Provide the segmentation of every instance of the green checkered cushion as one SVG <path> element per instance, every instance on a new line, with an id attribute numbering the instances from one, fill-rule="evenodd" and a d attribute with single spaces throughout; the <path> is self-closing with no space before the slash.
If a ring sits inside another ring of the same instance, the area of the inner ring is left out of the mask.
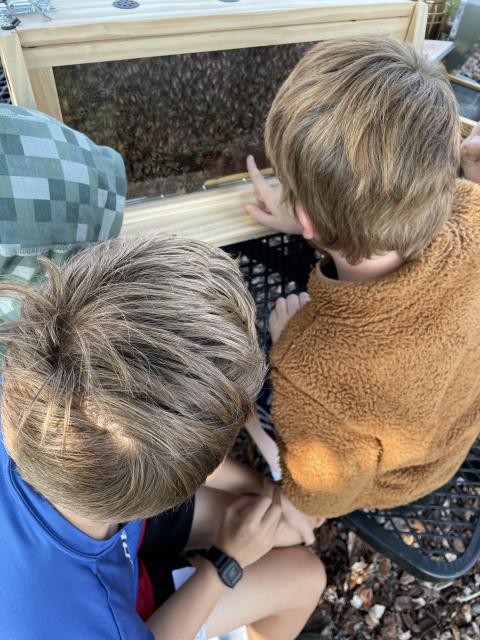
<path id="1" fill-rule="evenodd" d="M 0 275 L 8 280 L 15 279 L 35 281 L 45 276 L 37 257 L 46 256 L 59 266 L 74 253 L 118 235 L 122 225 L 126 191 L 125 169 L 121 156 L 112 149 L 95 145 L 84 135 L 71 129 L 60 122 L 42 113 L 1 103 L 0 108 Z M 19 305 L 9 299 L 0 298 L 0 322 L 18 319 Z"/>

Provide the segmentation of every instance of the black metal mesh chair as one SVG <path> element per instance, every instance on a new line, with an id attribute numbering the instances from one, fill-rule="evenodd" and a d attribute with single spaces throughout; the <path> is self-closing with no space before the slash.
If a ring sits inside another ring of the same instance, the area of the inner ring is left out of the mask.
<path id="1" fill-rule="evenodd" d="M 11 100 L 10 97 L 7 83 L 3 67 L 0 60 L 0 103 L 4 103 L 11 104 Z"/>
<path id="2" fill-rule="evenodd" d="M 421 579 L 432 582 L 457 578 L 467 572 L 474 565 L 480 553 L 480 438 L 472 448 L 457 475 L 443 487 L 415 503 L 393 509 L 369 511 L 356 511 L 342 518 L 343 523 L 376 549 L 410 573 Z M 280 234 L 224 247 L 231 254 L 240 258 L 240 263 L 257 307 L 257 329 L 260 343 L 268 349 L 268 318 L 278 296 L 305 291 L 310 272 L 320 257 L 301 237 Z"/>

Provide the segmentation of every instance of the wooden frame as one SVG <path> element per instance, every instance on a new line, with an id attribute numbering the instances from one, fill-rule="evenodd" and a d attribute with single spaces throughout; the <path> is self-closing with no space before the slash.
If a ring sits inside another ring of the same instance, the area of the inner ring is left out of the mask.
<path id="1" fill-rule="evenodd" d="M 22 24 L 14 31 L 0 31 L 0 54 L 4 66 L 13 104 L 40 110 L 60 120 L 62 116 L 52 68 L 56 66 L 196 52 L 312 41 L 370 33 L 390 34 L 413 44 L 418 50 L 422 50 L 427 17 L 427 7 L 424 3 L 398 0 L 296 0 L 293 10 L 291 0 L 276 0 L 273 8 L 270 0 L 241 0 L 237 3 L 225 3 L 213 0 L 142 0 L 137 10 L 125 11 L 113 9 L 110 0 L 56 0 L 59 11 L 52 15 L 52 22 L 44 22 L 39 15 L 20 16 Z M 265 235 L 268 231 L 244 212 L 243 205 L 255 197 L 252 184 L 240 184 L 166 200 L 159 199 L 127 205 L 121 235 L 166 226 L 188 235 L 220 245 Z"/>
<path id="2" fill-rule="evenodd" d="M 450 81 L 475 90 L 480 92 L 480 84 L 465 78 L 460 78 L 452 74 L 449 74 L 449 77 Z"/>
<path id="3" fill-rule="evenodd" d="M 453 74 L 449 74 L 449 78 L 451 82 L 465 86 L 476 91 L 480 91 L 480 85 L 472 81 L 463 78 L 459 78 Z M 477 123 L 476 121 L 463 117 L 461 117 L 461 131 L 463 139 L 467 138 L 470 134 L 473 128 Z"/>

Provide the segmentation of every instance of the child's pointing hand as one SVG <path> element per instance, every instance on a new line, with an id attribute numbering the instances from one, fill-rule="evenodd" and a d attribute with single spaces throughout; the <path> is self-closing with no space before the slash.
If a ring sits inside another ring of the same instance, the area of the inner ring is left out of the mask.
<path id="1" fill-rule="evenodd" d="M 303 228 L 299 222 L 295 219 L 293 211 L 288 205 L 281 204 L 282 192 L 282 188 L 281 184 L 276 184 L 272 185 L 268 183 L 258 169 L 253 156 L 248 156 L 247 161 L 247 168 L 251 179 L 257 193 L 257 202 L 258 206 L 254 204 L 249 204 L 245 205 L 245 209 L 255 220 L 268 227 L 284 233 L 293 234 L 303 234 Z"/>
<path id="2" fill-rule="evenodd" d="M 308 293 L 303 292 L 298 295 L 292 294 L 285 298 L 281 298 L 277 299 L 275 308 L 271 312 L 269 320 L 269 329 L 273 344 L 277 341 L 281 333 L 294 314 L 310 300 Z"/>

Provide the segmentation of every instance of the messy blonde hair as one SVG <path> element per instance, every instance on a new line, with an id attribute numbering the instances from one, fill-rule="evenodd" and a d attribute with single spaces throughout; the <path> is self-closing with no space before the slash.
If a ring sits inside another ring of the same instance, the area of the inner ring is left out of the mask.
<path id="1" fill-rule="evenodd" d="M 295 68 L 278 93 L 270 111 L 266 127 L 267 152 L 282 182 L 284 198 L 292 205 L 300 202 L 314 223 L 323 247 L 339 250 L 351 264 L 395 250 L 406 260 L 417 258 L 445 223 L 450 210 L 457 169 L 459 165 L 460 125 L 456 102 L 442 63 L 429 61 L 412 47 L 389 36 L 366 36 L 323 42 L 313 47 Z"/>
<path id="2" fill-rule="evenodd" d="M 23 299 L 20 321 L 9 325 L 8 347 L 3 368 L 1 412 L 5 444 L 24 480 L 45 497 L 95 522 L 124 522 L 154 516 L 187 500 L 222 461 L 251 411 L 252 401 L 261 387 L 264 375 L 264 359 L 256 338 L 254 305 L 236 262 L 224 252 L 202 242 L 176 237 L 166 231 L 112 240 L 76 255 L 60 270 L 47 260 L 43 262 L 49 278 L 36 290 L 26 285 L 1 284 L 0 295 Z"/>

